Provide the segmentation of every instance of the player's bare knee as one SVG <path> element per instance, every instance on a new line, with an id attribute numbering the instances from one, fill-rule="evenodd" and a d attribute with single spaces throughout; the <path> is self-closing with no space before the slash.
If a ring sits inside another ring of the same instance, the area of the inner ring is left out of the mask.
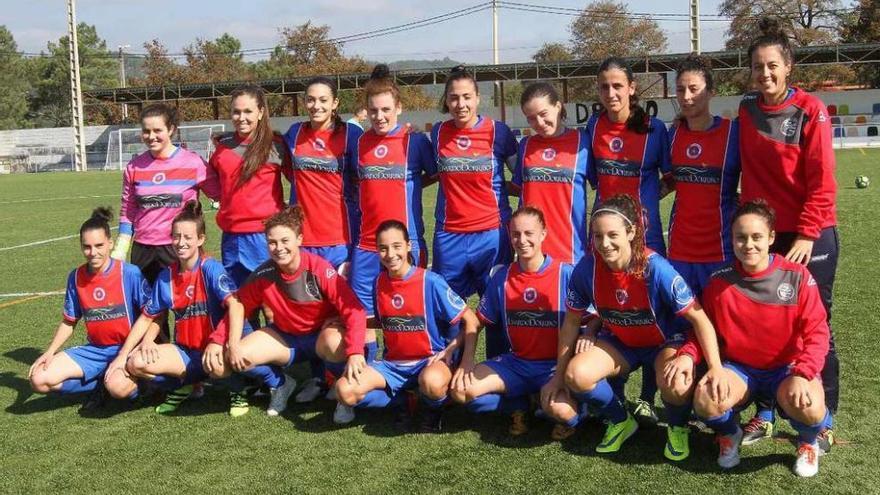
<path id="1" fill-rule="evenodd" d="M 47 394 L 52 391 L 51 384 L 48 383 L 45 376 L 45 373 L 41 372 L 35 372 L 30 378 L 30 384 L 33 391 L 40 394 Z"/>
<path id="2" fill-rule="evenodd" d="M 453 401 L 460 404 L 463 404 L 467 402 L 467 398 L 466 393 L 462 390 L 458 388 L 450 388 L 449 394 Z"/>
<path id="3" fill-rule="evenodd" d="M 552 401 L 547 403 L 544 411 L 555 420 L 561 422 L 566 422 L 576 415 L 577 413 L 569 403 Z"/>
<path id="4" fill-rule="evenodd" d="M 727 410 L 722 407 L 724 406 L 712 400 L 709 394 L 708 387 L 702 386 L 697 389 L 694 395 L 693 402 L 694 411 L 700 416 L 706 418 L 719 416 Z"/>
<path id="5" fill-rule="evenodd" d="M 585 370 L 578 369 L 570 366 L 566 371 L 565 376 L 565 385 L 575 393 L 581 393 L 588 392 L 594 389 L 596 385 L 596 380 Z"/>
<path id="6" fill-rule="evenodd" d="M 342 335 L 333 328 L 329 328 L 322 331 L 316 343 L 316 352 L 322 360 L 339 363 L 346 360 L 345 351 L 342 344 Z"/>
<path id="7" fill-rule="evenodd" d="M 338 401 L 347 406 L 354 406 L 358 401 L 356 385 L 345 378 L 340 378 L 336 383 L 336 392 Z"/>

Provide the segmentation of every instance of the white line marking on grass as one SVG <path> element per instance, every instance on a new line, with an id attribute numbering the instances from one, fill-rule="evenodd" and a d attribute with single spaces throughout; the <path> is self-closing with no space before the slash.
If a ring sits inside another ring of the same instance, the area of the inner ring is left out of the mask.
<path id="1" fill-rule="evenodd" d="M 0 247 L 0 252 L 15 249 L 35 246 L 49 243 L 61 240 L 64 240 L 78 237 L 80 234 L 73 234 L 75 235 L 70 235 L 28 243 L 14 246 Z M 115 226 L 110 228 L 115 231 L 119 226 Z"/>
<path id="2" fill-rule="evenodd" d="M 40 202 L 55 201 L 77 199 L 89 199 L 111 197 L 115 197 L 119 194 L 113 194 L 111 195 L 94 195 L 72 196 L 68 197 L 46 198 L 25 199 L 19 200 L 1 201 L 0 205 L 5 204 L 16 204 L 23 203 Z"/>
<path id="3" fill-rule="evenodd" d="M 65 294 L 65 291 L 47 291 L 45 292 L 30 292 L 10 293 L 0 294 L 0 298 L 24 297 L 37 296 L 47 296 L 60 295 Z"/>

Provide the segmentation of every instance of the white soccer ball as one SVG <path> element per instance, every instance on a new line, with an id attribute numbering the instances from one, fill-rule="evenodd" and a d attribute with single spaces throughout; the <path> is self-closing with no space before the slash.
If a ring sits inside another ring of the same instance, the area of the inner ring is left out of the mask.
<path id="1" fill-rule="evenodd" d="M 855 184 L 857 188 L 862 189 L 867 188 L 870 184 L 870 180 L 868 176 L 862 175 L 860 175 L 855 178 Z"/>

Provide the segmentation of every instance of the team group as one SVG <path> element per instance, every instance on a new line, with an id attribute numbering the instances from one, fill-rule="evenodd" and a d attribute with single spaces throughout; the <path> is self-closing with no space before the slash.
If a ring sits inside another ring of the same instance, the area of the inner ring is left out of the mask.
<path id="1" fill-rule="evenodd" d="M 415 390 L 423 431 L 440 431 L 444 405 L 453 400 L 473 411 L 508 413 L 513 436 L 527 432 L 530 402 L 538 397 L 537 415 L 555 422 L 553 439 L 567 438 L 588 415 L 600 416 L 608 425 L 596 452 L 615 453 L 643 422 L 657 421 L 652 404 L 659 389 L 668 425 L 664 457 L 677 462 L 689 456 L 688 421 L 694 414 L 717 433 L 721 468 L 737 466 L 741 447 L 772 435 L 777 413 L 787 418 L 799 435 L 794 473 L 807 477 L 818 473 L 818 457 L 833 444 L 832 417 L 838 407 L 838 364 L 829 322 L 838 251 L 830 122 L 823 102 L 788 83 L 793 62 L 787 36 L 769 19 L 750 47 L 752 92 L 744 95 L 736 121 L 710 114 L 714 75 L 702 57 L 690 56 L 677 68 L 676 92 L 680 113 L 670 129 L 639 106 L 632 71 L 616 56 L 605 60 L 596 76 L 602 110 L 582 129 L 566 127 L 564 105 L 552 84 L 539 82 L 526 86 L 520 106 L 534 134 L 517 142 L 507 125 L 479 115 L 480 94 L 472 74 L 460 67 L 449 73 L 440 107 L 452 117 L 433 126 L 429 137 L 400 125 L 401 95 L 386 66 L 377 66 L 364 89 L 370 128 L 340 120 L 334 82 L 318 76 L 305 89 L 309 120 L 294 124 L 283 137 L 271 131 L 264 93 L 249 85 L 232 93 L 232 132 L 218 137 L 210 161 L 172 143 L 178 116 L 164 104 L 151 105 L 141 112 L 142 138 L 150 150 L 132 159 L 125 169 L 118 238 L 112 240 L 109 209 L 99 207 L 79 230 L 85 263 L 69 275 L 62 320 L 50 345 L 28 371 L 33 389 L 41 393 L 92 393 L 87 405 L 98 404 L 101 390 L 119 399 L 135 399 L 146 385 L 168 391 L 157 412 L 173 412 L 207 380 L 224 381 L 230 391 L 230 415 L 239 416 L 249 411 L 247 388 L 256 384 L 270 389 L 269 415 L 282 413 L 298 384 L 284 370 L 296 362 L 310 362 L 312 376 L 295 397 L 303 403 L 327 392 L 338 401 L 334 421 L 351 422 L 356 407 L 397 407 L 399 424 L 408 422 Z M 220 202 L 221 262 L 204 255 L 205 223 L 198 200 L 199 191 Z M 423 224 L 422 189 L 439 181 L 430 272 Z M 628 373 L 643 367 L 642 393 L 632 409 L 625 406 L 623 388 Z M 668 193 L 675 193 L 666 249 L 658 202 Z M 85 322 L 88 344 L 61 350 L 79 320 Z M 475 362 L 479 329 L 486 328 L 486 361 Z M 755 401 L 757 414 L 741 427 L 738 412 Z M 283 200 L 282 177 L 291 182 L 290 207 Z M 591 212 L 586 209 L 588 185 L 597 192 Z M 481 298 L 476 312 L 463 302 L 475 293 Z M 383 335 L 383 358 L 377 361 L 377 331 Z M 519 208 L 511 212 L 507 194 L 519 196 Z M 174 331 L 167 330 L 167 312 L 174 313 Z"/>

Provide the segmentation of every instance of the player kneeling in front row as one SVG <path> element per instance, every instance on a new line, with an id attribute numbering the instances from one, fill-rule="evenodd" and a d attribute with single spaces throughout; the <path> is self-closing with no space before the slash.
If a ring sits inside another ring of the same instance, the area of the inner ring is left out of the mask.
<path id="1" fill-rule="evenodd" d="M 684 343 L 684 332 L 691 324 L 702 346 L 718 349 L 712 325 L 682 278 L 664 258 L 644 246 L 644 229 L 635 201 L 629 195 L 617 195 L 600 203 L 593 211 L 591 221 L 593 248 L 576 266 L 568 289 L 566 318 L 561 332 L 556 375 L 542 390 L 542 405 L 548 414 L 571 427 L 579 423 L 579 402 L 586 402 L 608 421 L 608 427 L 596 451 L 600 453 L 616 452 L 638 428 L 638 423 L 623 405 L 623 398 L 616 395 L 608 381 L 610 377 L 625 376 L 642 365 L 654 367 L 667 414 L 668 436 L 664 454 L 669 460 L 684 460 L 689 454 L 687 421 L 690 413 L 690 395 L 693 388 L 691 365 L 690 374 L 668 373 L 668 364 L 675 358 L 677 346 Z M 593 318 L 587 323 L 586 349 L 571 357 L 584 311 L 592 313 Z M 703 379 L 714 386 L 721 373 L 721 362 L 717 359 L 709 362 L 709 370 Z"/>
<path id="2" fill-rule="evenodd" d="M 438 432 L 441 428 L 442 408 L 446 400 L 459 341 L 455 339 L 461 321 L 467 333 L 476 333 L 478 320 L 462 299 L 452 290 L 441 276 L 413 265 L 412 244 L 406 226 L 398 220 L 387 220 L 378 226 L 376 240 L 380 262 L 384 269 L 375 281 L 373 294 L 376 319 L 383 332 L 385 350 L 382 360 L 371 363 L 355 381 L 345 377 L 337 381 L 337 394 L 340 401 L 348 406 L 369 407 L 385 407 L 395 402 L 401 408 L 405 391 L 418 387 L 422 404 L 425 408 L 420 429 L 425 432 Z"/>
<path id="3" fill-rule="evenodd" d="M 110 366 L 111 371 L 125 368 L 130 375 L 168 390 L 165 401 L 155 408 L 157 413 L 164 414 L 174 412 L 192 392 L 192 384 L 207 380 L 209 363 L 222 361 L 222 346 L 209 341 L 210 336 L 224 316 L 228 307 L 231 323 L 240 325 L 244 310 L 234 295 L 235 285 L 219 261 L 204 255 L 203 248 L 206 239 L 205 222 L 198 201 L 189 201 L 172 222 L 172 246 L 176 252 L 177 262 L 162 270 L 158 275 L 148 302 L 117 357 Z M 175 315 L 173 343 L 156 344 L 158 326 L 152 323 L 170 309 Z M 232 392 L 230 414 L 236 417 L 245 414 L 248 409 L 245 395 L 238 390 Z"/>
<path id="4" fill-rule="evenodd" d="M 720 454 L 717 461 L 722 468 L 732 468 L 739 463 L 739 446 L 743 436 L 735 411 L 756 399 L 775 399 L 799 435 L 794 473 L 806 477 L 817 475 L 819 450 L 816 438 L 824 424 L 830 423 L 819 376 L 829 347 L 829 331 L 817 284 L 805 267 L 787 260 L 781 255 L 770 255 L 770 247 L 774 241 L 774 211 L 762 200 L 754 200 L 741 205 L 734 217 L 733 230 L 734 264 L 715 273 L 703 293 L 703 302 L 723 344 L 720 350 L 730 391 L 726 399 L 720 402 L 711 399 L 712 392 L 701 383 L 694 395 L 694 409 L 719 435 Z M 698 358 L 696 346 L 687 345 L 680 351 Z"/>
<path id="5" fill-rule="evenodd" d="M 245 317 L 264 307 L 273 315 L 273 323 L 242 338 L 240 321 L 227 326 L 223 320 L 211 338 L 215 343 L 227 345 L 226 363 L 211 376 L 221 377 L 235 371 L 255 379 L 269 387 L 271 397 L 267 415 L 277 416 L 286 408 L 289 397 L 296 388 L 296 381 L 282 371 L 293 363 L 322 359 L 327 369 L 338 376 L 343 373 L 351 381 L 366 369 L 365 348 L 366 317 L 363 309 L 348 284 L 325 259 L 301 249 L 304 216 L 301 206 L 293 206 L 273 215 L 264 223 L 271 258 L 252 273 L 235 294 L 243 305 Z M 350 422 L 355 417 L 351 408 L 339 403 L 333 419 L 338 423 Z"/>
<path id="6" fill-rule="evenodd" d="M 552 375 L 555 364 L 558 332 L 563 320 L 563 303 L 572 269 L 571 265 L 561 263 L 544 254 L 541 246 L 547 236 L 543 213 L 537 208 L 525 206 L 515 211 L 509 223 L 510 237 L 518 261 L 495 269 L 480 302 L 478 315 L 484 323 L 497 325 L 506 331 L 512 351 L 473 366 L 477 335 L 476 329 L 464 334 L 464 350 L 460 367 L 453 380 L 452 395 L 455 400 L 466 404 L 471 411 L 480 413 L 500 411 L 511 414 L 510 435 L 521 435 L 527 432 L 526 414 L 529 408 L 530 395 L 538 393 Z"/>
<path id="7" fill-rule="evenodd" d="M 110 255 L 113 245 L 109 224 L 112 214 L 108 208 L 97 208 L 80 229 L 81 250 L 87 262 L 69 274 L 65 297 L 63 319 L 47 349 L 30 367 L 28 375 L 33 391 L 44 394 L 55 392 L 66 394 L 93 392 L 93 396 L 84 404 L 84 410 L 92 409 L 103 404 L 103 388 L 115 398 L 133 398 L 137 396 L 137 385 L 125 375 L 124 371 L 107 372 L 109 363 L 116 357 L 137 316 L 149 298 L 149 287 L 137 266 L 111 259 Z M 88 343 L 59 352 L 60 347 L 71 337 L 75 325 L 81 319 L 85 321 Z"/>

